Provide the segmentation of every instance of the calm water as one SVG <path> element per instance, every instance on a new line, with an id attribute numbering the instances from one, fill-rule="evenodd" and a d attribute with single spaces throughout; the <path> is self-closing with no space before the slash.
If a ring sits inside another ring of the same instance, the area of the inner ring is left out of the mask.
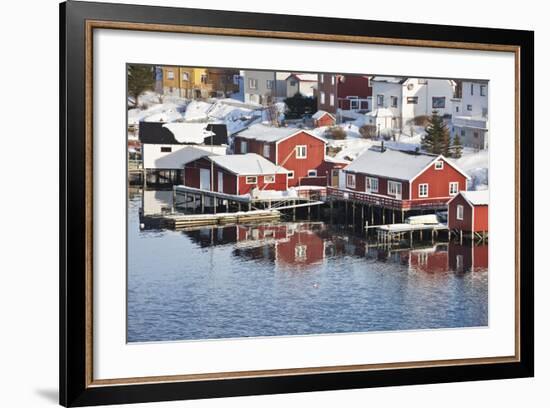
<path id="1" fill-rule="evenodd" d="M 128 342 L 134 342 L 354 332 L 486 326 L 488 322 L 488 301 L 487 247 L 441 243 L 418 249 L 387 252 L 367 245 L 366 241 L 320 222 L 283 222 L 275 224 L 230 226 L 222 228 L 204 228 L 182 232 L 166 230 L 139 230 L 139 210 L 145 201 L 145 213 L 157 212 L 171 200 L 162 192 L 146 192 L 149 196 L 134 195 L 130 198 L 128 228 Z"/>

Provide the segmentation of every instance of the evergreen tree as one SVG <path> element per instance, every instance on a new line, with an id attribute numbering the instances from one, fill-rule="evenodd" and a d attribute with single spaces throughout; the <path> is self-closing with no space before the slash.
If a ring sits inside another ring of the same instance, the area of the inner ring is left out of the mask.
<path id="1" fill-rule="evenodd" d="M 154 75 L 154 69 L 152 66 L 144 65 L 128 65 L 128 91 L 129 95 L 134 97 L 134 106 L 138 107 L 138 98 L 145 90 L 149 90 L 153 89 L 155 80 Z"/>
<path id="2" fill-rule="evenodd" d="M 432 115 L 428 122 L 428 124 L 425 129 L 426 134 L 422 140 L 422 149 L 429 153 L 436 154 L 442 154 L 445 156 L 449 156 L 450 152 L 451 143 L 448 129 L 442 117 L 435 111 L 433 111 Z"/>
<path id="3" fill-rule="evenodd" d="M 452 150 L 452 157 L 456 159 L 462 157 L 463 148 L 459 137 L 457 133 L 454 137 L 453 141 Z"/>

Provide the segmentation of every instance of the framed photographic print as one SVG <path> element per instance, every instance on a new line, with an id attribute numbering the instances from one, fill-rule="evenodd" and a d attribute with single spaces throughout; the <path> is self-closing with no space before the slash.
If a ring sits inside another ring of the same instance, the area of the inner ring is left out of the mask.
<path id="1" fill-rule="evenodd" d="M 71 1 L 61 4 L 61 138 L 60 404 L 78 406 L 521 377 L 534 375 L 533 280 L 533 89 L 534 33 L 526 31 L 110 4 Z"/>

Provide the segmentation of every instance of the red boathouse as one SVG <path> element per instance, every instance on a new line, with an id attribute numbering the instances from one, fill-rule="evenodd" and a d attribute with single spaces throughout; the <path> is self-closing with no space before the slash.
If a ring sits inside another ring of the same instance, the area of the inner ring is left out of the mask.
<path id="1" fill-rule="evenodd" d="M 474 233 L 480 233 L 485 234 L 488 230 L 488 211 L 489 193 L 487 189 L 482 191 L 462 191 L 448 202 L 448 224 L 449 230 L 453 230 Z"/>
<path id="2" fill-rule="evenodd" d="M 262 190 L 272 190 L 283 191 L 288 189 L 288 170 L 274 164 L 268 160 L 254 153 L 219 156 L 206 156 L 185 164 L 185 176 L 184 185 L 204 190 L 236 195 L 249 194 L 255 188 Z"/>
<path id="3" fill-rule="evenodd" d="M 283 127 L 276 127 L 260 124 L 256 124 L 234 135 L 233 151 L 238 154 L 255 153 L 288 170 L 288 186 L 309 185 L 316 185 L 325 186 L 330 183 L 332 170 L 340 164 L 326 159 L 326 141 L 320 137 L 302 129 Z"/>
<path id="4" fill-rule="evenodd" d="M 374 146 L 362 154 L 344 169 L 346 186 L 345 190 L 329 189 L 328 194 L 337 199 L 348 199 L 369 205 L 373 205 L 395 210 L 438 209 L 447 208 L 448 201 L 462 190 L 466 190 L 466 183 L 469 178 L 458 166 L 445 157 L 390 149 L 383 146 Z"/>

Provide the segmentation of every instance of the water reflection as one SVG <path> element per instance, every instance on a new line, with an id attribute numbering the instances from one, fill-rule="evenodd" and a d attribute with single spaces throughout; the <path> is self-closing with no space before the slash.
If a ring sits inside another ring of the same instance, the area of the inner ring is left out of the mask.
<path id="1" fill-rule="evenodd" d="M 372 331 L 483 326 L 487 326 L 488 247 L 453 242 L 427 243 L 418 242 L 421 246 L 388 248 L 320 221 L 288 222 L 253 225 L 235 225 L 179 231 L 140 228 L 140 215 L 169 211 L 171 195 L 148 191 L 130 196 L 128 228 L 128 341 L 176 340 Z"/>

